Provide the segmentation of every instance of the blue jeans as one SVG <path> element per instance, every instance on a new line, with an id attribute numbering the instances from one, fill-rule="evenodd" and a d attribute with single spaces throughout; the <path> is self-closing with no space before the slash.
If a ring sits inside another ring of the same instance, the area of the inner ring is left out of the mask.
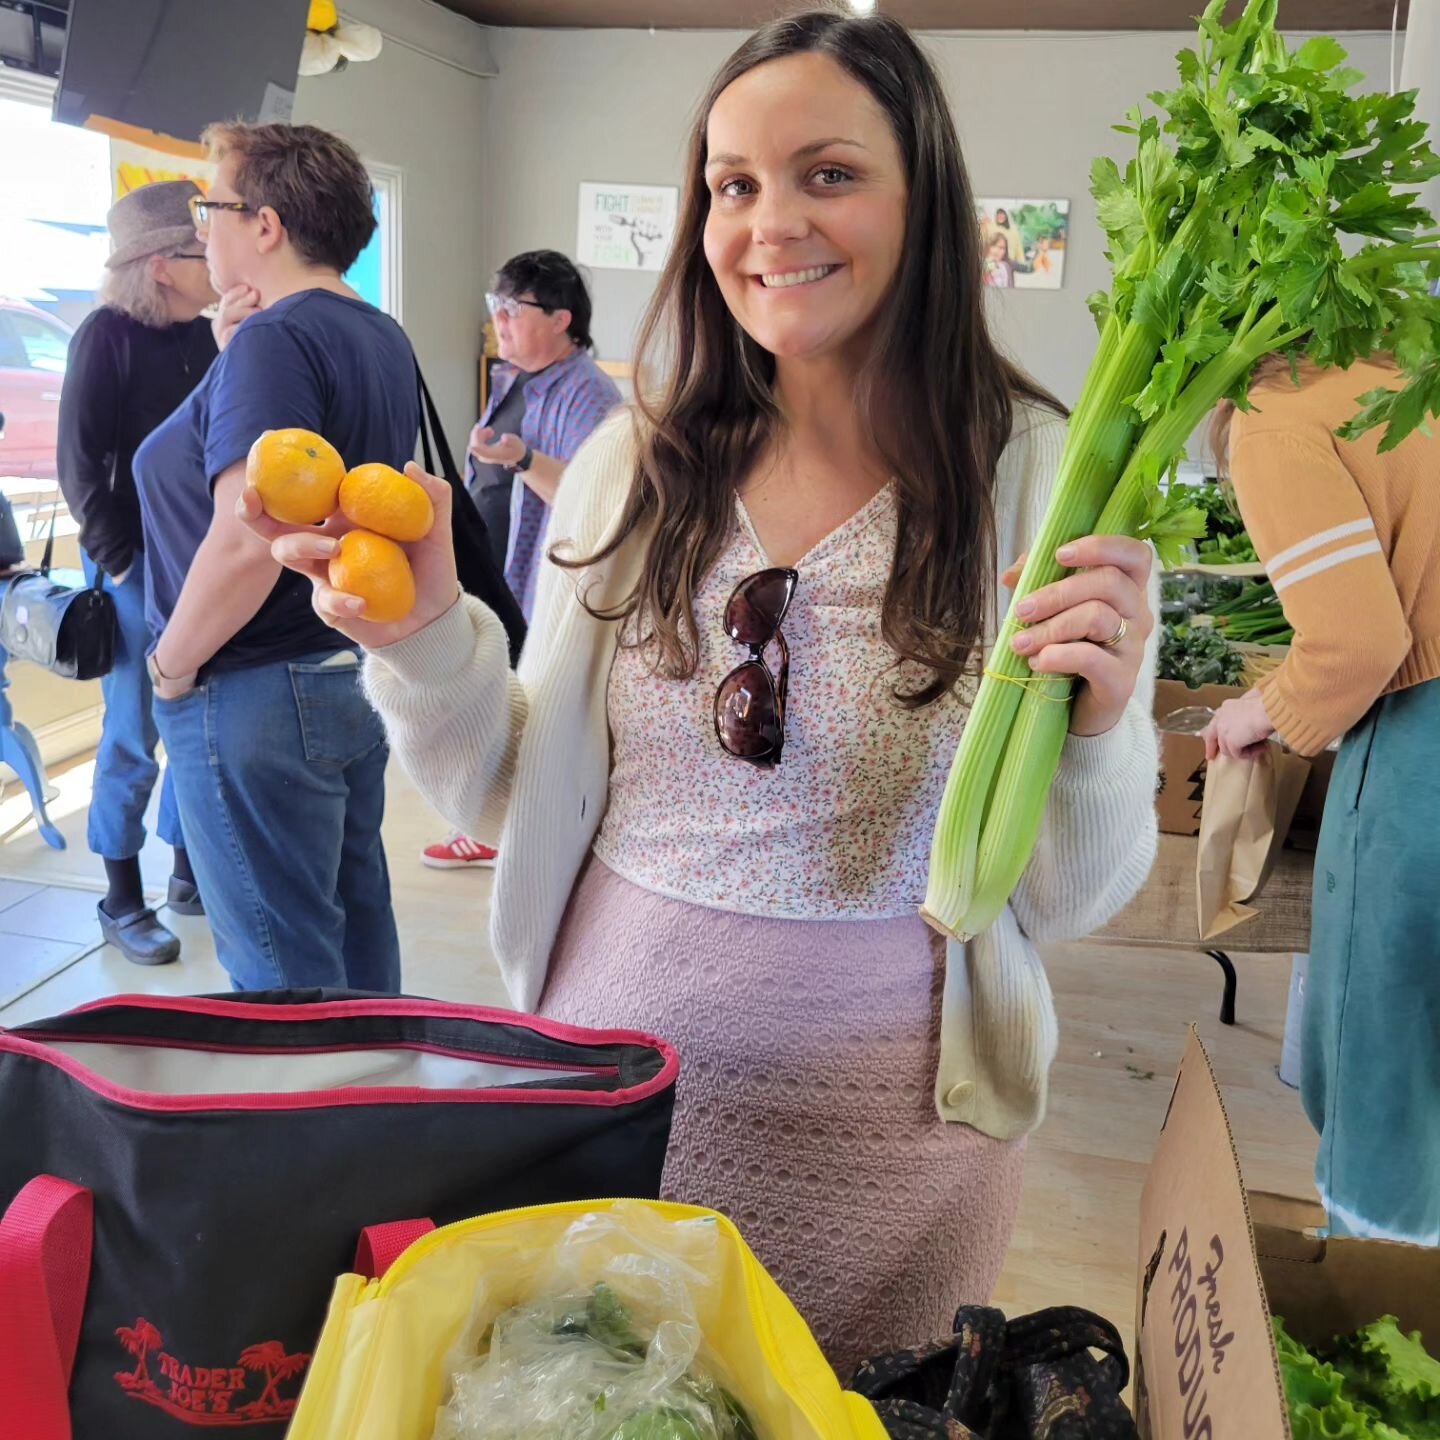
<path id="1" fill-rule="evenodd" d="M 143 554 L 137 554 L 123 584 L 116 586 L 107 576 L 106 587 L 113 597 L 118 621 L 114 667 L 101 681 L 104 709 L 101 740 L 97 753 L 87 830 L 87 844 L 93 853 L 112 862 L 130 859 L 140 854 L 146 836 L 144 817 L 160 768 L 154 756 L 158 738 L 152 707 L 152 687 L 146 668 L 148 633 L 145 615 L 145 567 Z M 157 831 L 166 844 L 179 848 L 184 844 L 170 770 L 167 766 L 161 792 Z M 88 556 L 81 555 L 86 579 L 93 584 L 96 568 Z"/>
<path id="2" fill-rule="evenodd" d="M 400 986 L 400 958 L 381 832 L 387 747 L 381 722 L 360 690 L 358 665 L 323 665 L 317 655 L 302 662 L 276 662 L 212 675 L 184 697 L 156 700 L 156 718 L 170 759 L 188 851 L 216 942 L 218 957 L 238 990 L 325 986 L 394 993 Z"/>

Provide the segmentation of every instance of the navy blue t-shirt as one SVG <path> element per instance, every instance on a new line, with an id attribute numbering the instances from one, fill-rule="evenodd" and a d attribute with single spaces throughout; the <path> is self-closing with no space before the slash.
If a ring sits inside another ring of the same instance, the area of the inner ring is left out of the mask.
<path id="1" fill-rule="evenodd" d="M 168 624 L 188 571 L 213 517 L 213 485 L 223 472 L 245 456 L 264 430 L 296 427 L 316 431 L 337 448 L 348 468 L 377 461 L 400 469 L 414 457 L 419 427 L 416 367 L 410 343 L 397 323 L 367 303 L 317 288 L 291 296 L 246 319 L 191 396 L 143 442 L 133 461 L 146 538 L 146 604 L 153 646 Z M 310 581 L 286 569 L 256 615 L 217 653 L 207 669 L 226 670 L 298 658 L 349 644 L 313 613 Z"/>

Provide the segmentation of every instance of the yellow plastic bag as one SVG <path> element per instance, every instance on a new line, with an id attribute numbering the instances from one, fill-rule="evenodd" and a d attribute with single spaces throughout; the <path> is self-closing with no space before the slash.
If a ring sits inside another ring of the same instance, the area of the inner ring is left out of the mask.
<path id="1" fill-rule="evenodd" d="M 803 1320 L 727 1219 L 710 1210 L 654 1202 L 589 1201 L 496 1213 L 438 1229 L 412 1244 L 379 1280 L 341 1276 L 287 1440 L 431 1440 L 439 1407 L 446 1400 L 453 1352 L 473 1325 L 476 1295 L 483 1292 L 491 1309 L 523 1304 L 533 1298 L 536 1255 L 557 1246 L 576 1221 L 587 1214 L 610 1215 L 621 1205 L 677 1225 L 715 1225 L 719 1243 L 709 1250 L 715 1268 L 701 1320 L 706 1346 L 764 1440 L 884 1440 L 886 1431 L 867 1400 L 842 1390 Z"/>

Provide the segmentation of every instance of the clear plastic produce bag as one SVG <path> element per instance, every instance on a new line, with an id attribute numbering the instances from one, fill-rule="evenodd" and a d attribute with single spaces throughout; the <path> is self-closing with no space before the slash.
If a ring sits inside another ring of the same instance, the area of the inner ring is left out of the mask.
<path id="1" fill-rule="evenodd" d="M 467 1329 L 449 1358 L 450 1394 L 438 1414 L 433 1440 L 738 1440 L 757 1440 L 750 1421 L 704 1346 L 705 1320 L 717 1310 L 718 1233 L 711 1219 L 669 1221 L 640 1206 L 621 1206 L 609 1213 L 585 1215 L 569 1228 L 558 1245 L 546 1251 L 516 1250 L 502 1274 L 486 1275 Z M 502 1309 L 498 1296 L 528 1298 Z"/>

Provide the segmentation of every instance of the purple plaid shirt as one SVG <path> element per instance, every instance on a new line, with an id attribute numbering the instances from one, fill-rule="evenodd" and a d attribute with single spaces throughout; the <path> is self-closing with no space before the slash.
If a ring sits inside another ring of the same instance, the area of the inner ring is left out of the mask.
<path id="1" fill-rule="evenodd" d="M 533 450 L 566 463 L 622 399 L 620 390 L 586 351 L 581 351 L 531 376 L 526 385 L 521 437 Z M 517 474 L 513 483 L 510 528 L 505 578 L 529 620 L 531 614 L 551 509 Z M 496 367 L 493 389 L 481 423 L 486 425 L 515 382 L 518 372 L 508 364 Z"/>

